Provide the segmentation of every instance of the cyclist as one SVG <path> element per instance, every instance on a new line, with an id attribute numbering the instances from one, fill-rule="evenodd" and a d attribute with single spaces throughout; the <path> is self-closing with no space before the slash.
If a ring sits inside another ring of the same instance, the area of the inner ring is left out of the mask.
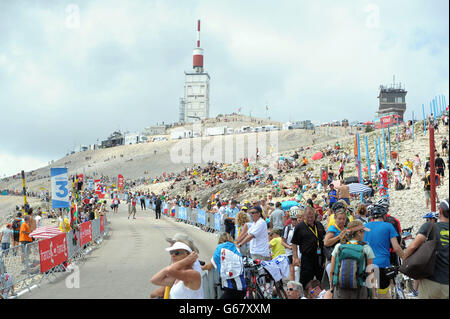
<path id="1" fill-rule="evenodd" d="M 365 232 L 364 241 L 368 243 L 372 249 L 375 255 L 373 262 L 379 269 L 379 285 L 378 294 L 381 299 L 390 299 L 391 297 L 389 293 L 388 294 L 390 283 L 390 278 L 386 276 L 386 268 L 389 268 L 391 265 L 389 248 L 391 244 L 396 254 L 401 258 L 403 258 L 403 252 L 397 238 L 398 234 L 394 227 L 391 223 L 386 222 L 386 216 L 387 212 L 385 207 L 380 205 L 374 205 L 369 207 L 369 211 L 373 219 L 374 220 L 364 225 L 371 231 Z"/>
<path id="2" fill-rule="evenodd" d="M 386 210 L 386 216 L 385 221 L 393 225 L 398 234 L 397 239 L 398 242 L 401 246 L 402 240 L 401 235 L 402 231 L 400 223 L 400 221 L 394 217 L 389 214 L 389 209 L 390 203 L 388 198 L 381 198 L 377 203 L 377 205 L 379 205 L 383 206 Z M 398 258 L 393 249 L 392 244 L 390 247 L 390 255 L 391 265 L 398 266 L 400 265 Z"/>

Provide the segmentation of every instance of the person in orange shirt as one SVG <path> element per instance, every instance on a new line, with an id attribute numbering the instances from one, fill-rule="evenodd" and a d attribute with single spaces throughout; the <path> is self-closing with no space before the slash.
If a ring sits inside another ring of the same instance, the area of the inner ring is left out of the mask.
<path id="1" fill-rule="evenodd" d="M 30 223 L 31 217 L 30 215 L 26 215 L 24 218 L 24 223 L 22 223 L 20 229 L 19 242 L 22 244 L 26 244 L 32 242 L 32 238 L 28 235 L 31 233 L 31 228 Z"/>
<path id="2" fill-rule="evenodd" d="M 25 254 L 26 244 L 28 244 L 32 242 L 32 238 L 28 235 L 31 233 L 31 228 L 30 224 L 31 216 L 27 214 L 24 218 L 24 222 L 22 223 L 20 227 L 19 242 L 22 248 L 21 261 L 23 264 L 25 260 Z"/>

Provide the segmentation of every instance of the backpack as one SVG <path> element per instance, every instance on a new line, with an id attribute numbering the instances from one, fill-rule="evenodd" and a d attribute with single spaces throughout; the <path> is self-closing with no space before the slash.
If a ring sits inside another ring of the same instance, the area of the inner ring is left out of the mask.
<path id="1" fill-rule="evenodd" d="M 395 218 L 391 216 L 387 216 L 385 220 L 385 222 L 392 224 L 398 235 L 397 237 L 396 237 L 400 245 L 401 241 L 401 231 L 399 223 Z M 392 244 L 391 247 L 392 249 Z"/>
<path id="2" fill-rule="evenodd" d="M 366 261 L 363 249 L 365 244 L 361 241 L 356 244 L 349 243 L 340 245 L 337 253 L 333 279 L 333 285 L 345 289 L 356 289 L 364 286 L 364 282 L 366 277 L 365 271 Z"/>
<path id="3" fill-rule="evenodd" d="M 21 222 L 23 222 L 19 219 L 14 219 L 13 224 L 12 222 L 12 227 L 13 231 L 17 233 L 18 232 L 20 231 Z"/>

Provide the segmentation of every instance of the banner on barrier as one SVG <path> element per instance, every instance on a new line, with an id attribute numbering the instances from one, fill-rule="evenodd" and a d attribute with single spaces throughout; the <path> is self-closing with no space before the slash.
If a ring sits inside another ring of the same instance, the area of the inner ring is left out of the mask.
<path id="1" fill-rule="evenodd" d="M 52 200 L 52 208 L 65 208 L 70 207 L 69 195 L 68 172 L 67 168 L 51 168 L 51 178 Z"/>
<path id="2" fill-rule="evenodd" d="M 205 210 L 201 209 L 198 209 L 197 212 L 197 222 L 203 225 L 206 225 L 206 214 Z"/>
<path id="3" fill-rule="evenodd" d="M 104 231 L 104 227 L 105 221 L 104 216 L 100 216 L 100 233 L 103 233 Z"/>
<path id="4" fill-rule="evenodd" d="M 214 228 L 219 231 L 220 231 L 220 214 L 216 213 L 215 215 L 214 213 Z"/>
<path id="5" fill-rule="evenodd" d="M 91 241 L 92 241 L 92 228 L 91 221 L 90 221 L 80 224 L 80 246 L 82 246 Z"/>
<path id="6" fill-rule="evenodd" d="M 66 239 L 66 233 L 50 238 L 39 241 L 39 252 L 40 260 L 41 274 L 64 262 L 68 259 L 68 251 Z"/>
<path id="7" fill-rule="evenodd" d="M 185 220 L 187 219 L 186 208 L 184 207 L 179 207 L 179 218 Z"/>

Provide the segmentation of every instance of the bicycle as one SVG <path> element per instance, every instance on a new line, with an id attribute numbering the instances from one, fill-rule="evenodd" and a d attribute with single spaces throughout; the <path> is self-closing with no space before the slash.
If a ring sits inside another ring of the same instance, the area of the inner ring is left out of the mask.
<path id="1" fill-rule="evenodd" d="M 416 293 L 414 286 L 414 280 L 411 278 L 399 272 L 399 269 L 402 262 L 400 258 L 398 258 L 398 265 L 392 266 L 388 268 L 387 275 L 392 278 L 394 284 L 394 288 L 391 292 L 392 299 L 407 299 L 407 294 L 404 292 Z M 402 229 L 401 239 L 402 237 L 401 244 L 402 249 L 405 249 L 410 243 L 413 239 L 412 234 L 413 226 Z"/>
<path id="2" fill-rule="evenodd" d="M 386 269 L 386 275 L 392 279 L 394 284 L 394 289 L 391 289 L 391 295 L 392 299 L 406 299 L 405 292 L 404 294 L 403 288 L 398 277 L 398 272 L 399 266 L 391 266 Z"/>
<path id="3" fill-rule="evenodd" d="M 245 276 L 247 287 L 245 299 L 287 299 L 287 294 L 284 289 L 282 279 L 276 282 L 270 274 L 270 273 L 266 271 L 262 265 L 261 260 L 255 259 L 255 260 L 245 257 L 244 260 L 244 266 Z"/>
<path id="4" fill-rule="evenodd" d="M 401 286 L 404 292 L 405 291 L 410 293 L 413 295 L 417 295 L 417 291 L 414 288 L 414 279 L 411 278 L 401 273 L 399 273 L 399 281 Z M 412 231 L 414 226 L 410 226 L 412 227 L 402 229 L 402 249 L 406 249 L 413 240 Z"/>

